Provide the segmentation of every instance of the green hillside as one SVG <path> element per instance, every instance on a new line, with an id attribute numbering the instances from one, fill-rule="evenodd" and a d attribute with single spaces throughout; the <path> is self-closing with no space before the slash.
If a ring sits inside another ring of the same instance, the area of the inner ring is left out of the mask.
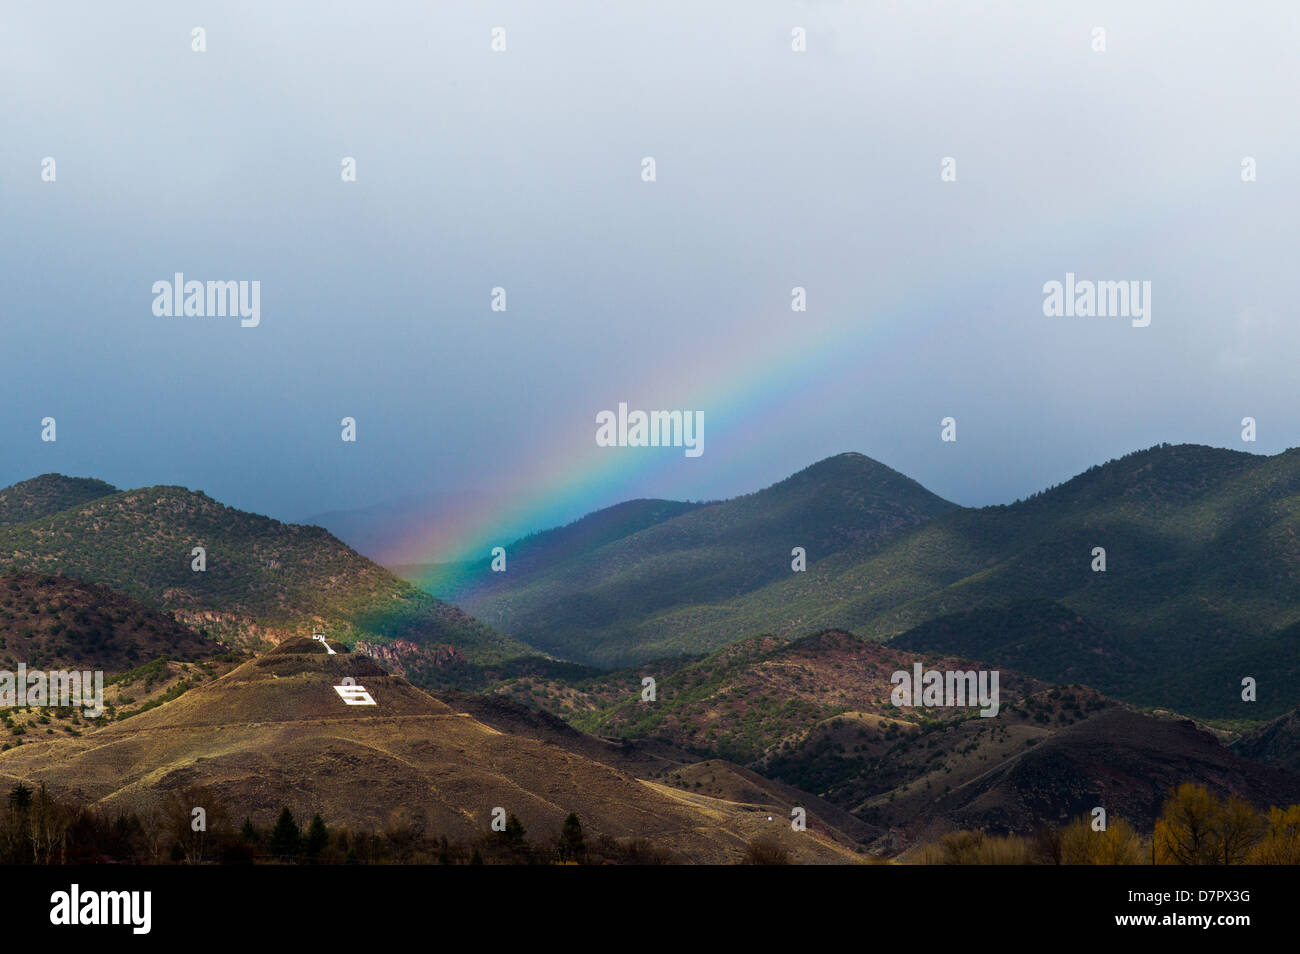
<path id="1" fill-rule="evenodd" d="M 1115 627 L 1103 627 L 1058 603 L 1039 599 L 989 607 L 938 617 L 890 640 L 888 645 L 915 651 L 952 653 L 994 662 L 1049 681 L 1081 683 L 1140 705 L 1171 709 L 1229 723 L 1252 723 L 1277 716 L 1296 705 L 1300 683 L 1300 624 L 1276 631 L 1226 640 L 1223 647 L 1193 654 L 1182 641 Z M 1256 680 L 1257 701 L 1247 704 L 1241 701 L 1242 679 L 1248 676 Z"/>
<path id="2" fill-rule="evenodd" d="M 361 638 L 454 646 L 470 662 L 487 662 L 525 653 L 527 648 L 422 591 L 361 556 L 319 527 L 292 525 L 225 506 L 202 493 L 171 485 L 119 492 L 78 502 L 71 508 L 0 529 L 0 565 L 103 584 L 232 644 L 254 647 L 319 630 L 348 642 Z M 48 476 L 40 479 L 40 499 L 50 502 L 85 495 L 84 482 Z M 35 504 L 22 502 L 24 484 L 5 491 L 19 512 Z M 206 571 L 192 570 L 192 551 L 196 547 L 206 548 Z"/>
<path id="3" fill-rule="evenodd" d="M 682 625 L 659 627 L 659 617 L 678 613 L 683 620 L 693 619 L 701 606 L 721 605 L 791 576 L 792 548 L 804 547 L 809 565 L 846 550 L 869 554 L 922 523 L 956 508 L 892 469 L 857 454 L 842 454 L 814 465 L 767 489 L 727 501 L 704 505 L 598 545 L 577 548 L 572 555 L 548 553 L 548 561 L 526 565 L 518 576 L 511 569 L 486 591 L 464 595 L 459 604 L 480 619 L 540 649 L 590 664 L 619 665 L 681 652 L 697 653 L 730 641 L 746 633 L 707 625 L 693 627 L 685 639 Z"/>
<path id="4" fill-rule="evenodd" d="M 706 651 L 759 632 L 794 638 L 821 629 L 839 629 L 921 650 L 951 652 L 1060 682 L 1083 682 L 1136 704 L 1174 708 L 1209 719 L 1261 721 L 1300 703 L 1300 631 L 1300 450 L 1265 456 L 1195 445 L 1159 445 L 1101 465 L 1014 504 L 973 509 L 949 506 L 904 477 L 857 454 L 831 458 L 757 494 L 693 510 L 520 579 L 504 574 L 494 590 L 463 605 L 502 630 L 565 657 L 612 667 Z M 795 544 L 808 548 L 808 571 L 790 573 L 788 550 Z M 1258 702 L 1243 704 L 1240 681 L 1248 675 L 1258 681 Z M 1106 572 L 1091 569 L 1095 547 L 1106 549 Z"/>
<path id="5" fill-rule="evenodd" d="M 56 474 L 45 474 L 0 490 L 0 527 L 13 526 L 60 512 L 117 492 L 117 488 L 103 481 L 87 478 L 71 478 Z"/>
<path id="6" fill-rule="evenodd" d="M 930 521 L 873 553 L 846 551 L 819 562 L 807 572 L 724 604 L 667 614 L 643 623 L 639 634 L 648 641 L 670 631 L 683 644 L 721 630 L 736 635 L 763 630 L 788 635 L 830 625 L 884 640 L 948 616 L 946 624 L 907 637 L 907 645 L 917 649 L 944 648 L 1000 664 L 1010 649 L 1007 663 L 1048 679 L 1066 681 L 1086 674 L 1093 684 L 1139 703 L 1171 706 L 1206 717 L 1266 719 L 1300 702 L 1300 687 L 1274 679 L 1254 710 L 1241 709 L 1240 680 L 1271 665 L 1293 667 L 1296 643 L 1280 633 L 1300 621 L 1300 451 L 1264 457 L 1206 447 L 1162 445 L 1092 469 L 1066 483 L 1013 505 L 964 510 Z M 1059 644 L 1081 634 L 1044 639 L 1048 629 L 1025 606 L 1045 599 L 1080 620 L 1100 657 L 1089 661 Z M 1092 550 L 1099 545 L 1106 549 L 1107 571 L 1092 572 Z"/>
<path id="7" fill-rule="evenodd" d="M 559 562 L 589 554 L 603 546 L 702 506 L 698 503 L 651 499 L 639 499 L 624 502 L 589 514 L 567 525 L 535 533 L 510 543 L 508 547 L 508 577 L 490 570 L 490 552 L 474 562 L 392 566 L 393 571 L 442 599 L 459 603 L 472 598 L 484 602 L 489 593 L 517 587 L 545 572 Z"/>

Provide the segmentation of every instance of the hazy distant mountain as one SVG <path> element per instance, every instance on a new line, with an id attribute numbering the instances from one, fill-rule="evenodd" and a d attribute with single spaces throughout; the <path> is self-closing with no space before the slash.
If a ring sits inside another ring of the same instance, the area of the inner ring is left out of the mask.
<path id="1" fill-rule="evenodd" d="M 744 596 L 791 575 L 792 549 L 804 548 L 809 565 L 848 548 L 867 554 L 923 522 L 954 510 L 955 506 L 891 469 L 859 454 L 844 454 L 820 462 L 769 488 L 727 501 L 694 506 L 674 515 L 665 502 L 639 501 L 631 512 L 612 507 L 587 519 L 601 531 L 583 535 L 583 521 L 558 536 L 542 535 L 540 542 L 517 544 L 525 559 L 517 574 L 510 563 L 506 573 L 491 574 L 485 588 L 460 590 L 459 604 L 486 622 L 538 648 L 580 661 L 611 665 L 682 652 L 697 652 L 731 641 L 746 632 L 708 623 L 713 607 Z M 685 625 L 659 626 L 658 619 L 675 613 L 698 624 L 684 638 Z"/>
<path id="2" fill-rule="evenodd" d="M 339 639 L 400 640 L 419 645 L 447 645 L 471 662 L 496 660 L 528 652 L 527 648 L 413 586 L 347 547 L 322 528 L 287 524 L 227 507 L 201 493 L 169 485 L 88 497 L 85 481 L 49 475 L 0 492 L 13 513 L 43 511 L 40 517 L 0 529 L 0 567 L 7 565 L 101 583 L 219 638 L 254 647 L 320 629 Z M 206 550 L 206 571 L 192 568 L 196 546 Z M 78 501 L 67 509 L 51 513 L 49 508 L 67 500 Z"/>
<path id="3" fill-rule="evenodd" d="M 427 495 L 409 496 L 361 507 L 323 512 L 305 517 L 300 523 L 324 527 L 341 540 L 360 553 L 378 562 L 388 556 L 386 551 L 412 527 L 426 523 L 440 513 L 453 512 L 474 502 L 468 493 L 432 493 Z"/>
<path id="4" fill-rule="evenodd" d="M 321 526 L 364 555 L 397 571 L 419 573 L 424 564 L 409 562 L 427 559 L 428 554 L 445 546 L 463 546 L 463 540 L 440 540 L 429 531 L 445 524 L 455 526 L 460 513 L 478 514 L 482 522 L 475 527 L 482 546 L 476 547 L 474 558 L 480 548 L 485 555 L 491 546 L 517 539 L 535 530 L 535 525 L 505 509 L 492 506 L 511 499 L 509 490 L 500 486 L 485 485 L 468 490 L 450 490 L 403 497 L 361 507 L 340 509 L 314 514 L 297 521 L 305 524 Z M 469 554 L 448 555 L 447 560 L 469 559 Z"/>

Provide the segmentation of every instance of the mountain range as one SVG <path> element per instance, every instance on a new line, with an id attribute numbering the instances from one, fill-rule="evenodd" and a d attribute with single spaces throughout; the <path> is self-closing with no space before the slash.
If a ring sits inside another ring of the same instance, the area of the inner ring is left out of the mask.
<path id="1" fill-rule="evenodd" d="M 917 649 L 951 651 L 1057 682 L 1081 681 L 1139 705 L 1164 706 L 1207 718 L 1259 720 L 1276 716 L 1300 703 L 1300 469 L 1300 450 L 1264 456 L 1195 445 L 1160 445 L 1089 469 L 1069 481 L 1008 505 L 966 509 L 943 500 L 898 473 L 857 453 L 832 457 L 756 494 L 676 511 L 668 502 L 635 502 L 636 521 L 602 510 L 569 527 L 522 540 L 506 550 L 545 554 L 492 574 L 486 557 L 476 568 L 403 571 L 497 629 L 539 649 L 580 662 L 611 667 L 710 650 L 760 632 L 792 637 L 831 627 Z M 1243 678 L 1257 682 L 1257 701 L 1243 710 Z M 807 552 L 805 572 L 791 570 L 795 546 Z M 1093 566 L 1104 549 L 1105 570 Z"/>
<path id="2" fill-rule="evenodd" d="M 145 807 L 195 784 L 213 790 L 265 826 L 286 801 L 360 830 L 411 821 L 469 839 L 500 801 L 534 830 L 553 830 L 574 810 L 594 834 L 650 840 L 682 860 L 736 860 L 756 838 L 788 835 L 791 807 L 805 807 L 815 838 L 785 844 L 798 861 L 846 861 L 865 851 L 890 855 L 959 827 L 1025 833 L 1071 820 L 1099 803 L 1148 832 L 1171 786 L 1191 780 L 1262 807 L 1300 802 L 1300 603 L 1294 583 L 1300 567 L 1300 452 L 1263 457 L 1192 445 L 1160 445 L 1093 468 L 1060 485 L 1003 507 L 962 508 L 861 454 L 837 455 L 746 497 L 709 503 L 633 500 L 509 544 L 505 573 L 481 562 L 400 568 L 423 588 L 364 557 L 322 527 L 294 525 L 227 507 L 198 492 L 168 485 L 123 491 L 97 480 L 46 475 L 0 490 L 0 665 L 102 667 L 108 676 L 104 717 L 5 711 L 0 776 L 106 809 Z M 923 668 L 1000 670 L 1002 699 L 997 719 L 966 709 L 900 709 L 890 701 L 891 673 Z M 352 675 L 382 700 L 377 708 L 344 708 L 333 686 Z M 338 655 L 305 637 L 326 631 Z"/>

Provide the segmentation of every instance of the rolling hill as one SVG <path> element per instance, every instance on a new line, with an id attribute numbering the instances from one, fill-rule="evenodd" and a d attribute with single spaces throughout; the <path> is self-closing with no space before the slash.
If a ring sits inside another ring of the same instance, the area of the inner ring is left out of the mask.
<path id="1" fill-rule="evenodd" d="M 533 534 L 514 541 L 508 547 L 508 566 L 512 586 L 516 586 L 522 581 L 535 578 L 561 562 L 586 557 L 602 547 L 698 507 L 702 504 L 661 500 L 640 499 L 624 502 L 592 513 L 567 525 Z M 392 566 L 396 573 L 451 603 L 486 597 L 487 592 L 501 589 L 502 578 L 491 571 L 486 553 L 484 559 L 472 562 Z"/>
<path id="2" fill-rule="evenodd" d="M 12 673 L 25 665 L 28 671 L 101 671 L 104 713 L 97 717 L 101 721 L 130 717 L 184 692 L 193 685 L 227 672 L 241 657 L 228 652 L 221 644 L 165 614 L 101 585 L 54 575 L 10 571 L 0 575 L 0 671 Z M 83 707 L 51 708 L 18 706 L 0 708 L 0 749 L 6 750 L 47 735 L 75 735 L 93 721 Z"/>
<path id="3" fill-rule="evenodd" d="M 321 528 L 289 524 L 222 505 L 202 493 L 170 485 L 96 495 L 108 485 L 49 475 L 4 490 L 7 513 L 40 516 L 0 528 L 0 566 L 100 583 L 235 646 L 265 647 L 288 637 L 322 630 L 348 642 L 363 638 L 379 644 L 399 639 L 413 646 L 450 646 L 458 659 L 478 664 L 530 653 L 530 649 L 422 591 L 351 550 Z M 206 550 L 206 570 L 192 569 L 196 546 Z"/>
<path id="4" fill-rule="evenodd" d="M 847 549 L 870 554 L 916 526 L 956 508 L 892 469 L 858 454 L 844 454 L 820 462 L 767 489 L 726 501 L 693 507 L 671 516 L 673 506 L 660 501 L 637 502 L 632 512 L 613 507 L 556 534 L 518 543 L 523 559 L 504 573 L 486 573 L 477 588 L 460 585 L 449 590 L 469 613 L 535 647 L 582 663 L 618 665 L 684 652 L 697 654 L 745 634 L 728 628 L 696 627 L 686 636 L 683 627 L 659 626 L 659 619 L 677 614 L 688 618 L 790 576 L 793 547 L 804 547 L 810 564 Z M 587 522 L 601 528 L 599 533 L 585 533 Z"/>
<path id="5" fill-rule="evenodd" d="M 1041 826 L 1060 824 L 1099 804 L 1148 832 L 1171 787 L 1192 780 L 1224 795 L 1237 794 L 1261 807 L 1300 800 L 1300 776 L 1235 755 L 1216 736 L 1186 719 L 1145 715 L 1083 686 L 1052 686 L 1007 670 L 1000 672 L 1001 706 L 996 718 L 980 718 L 973 709 L 905 709 L 891 705 L 889 675 L 921 661 L 926 669 L 968 669 L 980 666 L 951 656 L 920 655 L 838 631 L 828 631 L 796 640 L 769 636 L 749 638 L 701 658 L 655 662 L 570 685 L 528 678 L 500 685 L 494 692 L 524 706 L 545 709 L 593 735 L 635 746 L 662 746 L 706 761 L 675 770 L 690 785 L 711 773 L 709 758 L 735 763 L 769 781 L 811 794 L 856 818 L 873 832 L 873 848 L 896 851 L 918 840 L 963 827 L 1027 833 Z M 641 701 L 642 676 L 656 677 L 657 701 Z"/>
<path id="6" fill-rule="evenodd" d="M 557 831 L 568 813 L 577 812 L 590 836 L 646 838 L 683 861 L 731 862 L 739 859 L 748 841 L 760 833 L 776 837 L 802 862 L 846 862 L 856 857 L 850 843 L 820 823 L 799 834 L 767 818 L 776 811 L 788 818 L 788 805 L 713 798 L 637 777 L 566 748 L 492 728 L 386 673 L 365 656 L 346 652 L 329 655 L 311 639 L 296 639 L 147 713 L 70 738 L 35 741 L 0 754 L 0 775 L 6 785 L 45 783 L 57 797 L 114 811 L 146 812 L 169 792 L 198 784 L 214 791 L 238 814 L 268 826 L 286 802 L 301 814 L 321 813 L 330 823 L 367 831 L 414 819 L 431 831 L 466 840 L 486 832 L 495 806 L 518 816 L 530 831 Z M 334 687 L 349 675 L 371 695 L 375 705 L 345 705 Z"/>
<path id="7" fill-rule="evenodd" d="M 1300 773 L 1300 708 L 1287 713 L 1255 729 L 1233 743 L 1233 748 L 1239 755 L 1270 766 L 1295 773 Z"/>
<path id="8" fill-rule="evenodd" d="M 0 669 L 12 671 L 22 662 L 30 669 L 98 669 L 110 674 L 124 671 L 163 657 L 190 661 L 208 658 L 223 651 L 219 644 L 161 612 L 103 586 L 54 575 L 13 572 L 0 574 Z"/>
<path id="9" fill-rule="evenodd" d="M 1287 577 L 1287 560 L 1266 563 L 1268 545 L 1286 546 L 1286 526 L 1277 527 L 1277 537 L 1249 543 L 1249 531 L 1271 514 L 1284 524 L 1291 518 L 1292 496 L 1300 487 L 1300 451 L 1268 458 L 1212 448 L 1184 445 L 1155 447 L 1094 468 L 1066 483 L 1014 504 L 956 511 L 928 522 L 872 551 L 847 550 L 810 565 L 807 574 L 790 574 L 773 584 L 709 610 L 707 618 L 693 619 L 685 612 L 655 619 L 655 627 L 679 630 L 688 638 L 706 626 L 794 635 L 823 625 L 887 639 L 944 614 L 1031 599 L 1055 599 L 1095 621 L 1157 628 L 1191 616 L 1204 631 L 1206 614 L 1222 617 L 1242 603 L 1242 593 L 1217 612 L 1188 591 L 1265 571 L 1249 588 L 1265 596 L 1236 618 L 1246 623 L 1271 604 L 1278 622 L 1292 623 L 1300 610 L 1275 589 Z M 1105 545 L 1108 561 L 1106 573 L 1091 572 L 1092 549 Z M 1237 550 L 1227 565 L 1219 548 Z"/>
<path id="10" fill-rule="evenodd" d="M 45 474 L 0 490 L 0 527 L 13 526 L 56 513 L 117 492 L 117 488 L 103 481 L 86 478 L 71 478 L 56 474 Z"/>
<path id="11" fill-rule="evenodd" d="M 1159 720 L 1117 707 L 1067 727 L 1033 747 L 942 795 L 928 811 L 944 819 L 944 826 L 1029 834 L 1042 822 L 1061 824 L 1089 813 L 1094 806 L 1104 806 L 1111 817 L 1121 817 L 1147 831 L 1173 787 L 1190 779 L 1224 797 L 1236 795 L 1260 809 L 1300 802 L 1300 776 L 1241 758 L 1188 720 Z M 906 800 L 895 800 L 892 810 L 903 819 L 912 811 Z M 873 802 L 884 810 L 885 798 Z"/>

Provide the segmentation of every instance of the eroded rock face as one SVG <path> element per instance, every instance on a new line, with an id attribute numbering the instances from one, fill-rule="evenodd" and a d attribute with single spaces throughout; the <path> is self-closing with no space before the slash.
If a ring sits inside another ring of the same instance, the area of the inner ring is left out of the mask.
<path id="1" fill-rule="evenodd" d="M 444 644 L 436 644 L 423 646 L 404 640 L 397 640 L 389 644 L 377 644 L 361 641 L 355 643 L 354 650 L 381 662 L 387 670 L 395 674 L 405 676 L 407 672 L 407 663 L 416 657 L 423 664 L 439 667 L 447 667 L 464 664 L 467 660 L 463 653 L 455 647 Z"/>

